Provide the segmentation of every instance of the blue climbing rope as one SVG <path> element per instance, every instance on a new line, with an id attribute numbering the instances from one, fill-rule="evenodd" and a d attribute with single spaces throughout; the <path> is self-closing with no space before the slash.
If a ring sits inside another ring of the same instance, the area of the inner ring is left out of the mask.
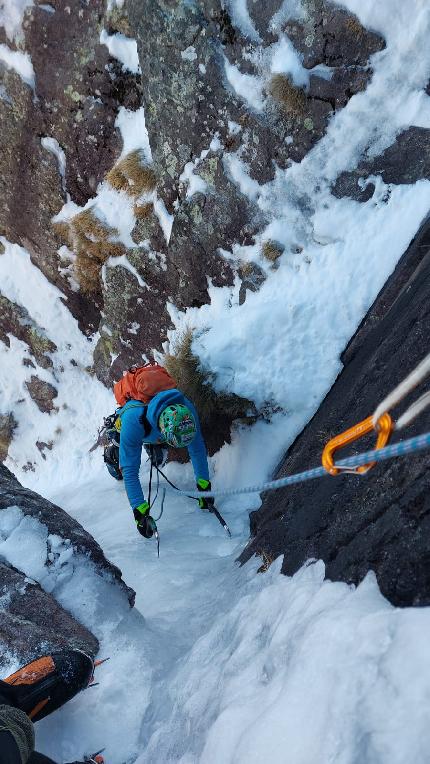
<path id="1" fill-rule="evenodd" d="M 375 449 L 337 461 L 335 466 L 348 469 L 374 462 L 379 462 L 403 456 L 430 448 L 430 433 L 426 433 L 376 450 Z M 276 490 L 291 485 L 330 475 L 323 466 L 278 479 L 266 482 L 259 485 L 225 490 L 204 492 L 175 490 L 175 494 L 196 498 L 207 497 L 232 496 L 244 494 L 259 493 L 270 490 Z M 173 489 L 166 488 L 169 492 L 173 493 Z"/>

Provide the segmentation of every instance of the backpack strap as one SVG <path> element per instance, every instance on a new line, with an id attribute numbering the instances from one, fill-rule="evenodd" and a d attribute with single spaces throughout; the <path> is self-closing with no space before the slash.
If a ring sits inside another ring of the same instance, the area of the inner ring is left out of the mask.
<path id="1" fill-rule="evenodd" d="M 151 433 L 152 427 L 147 417 L 147 408 L 148 408 L 147 404 L 137 402 L 132 404 L 128 405 L 126 410 L 133 408 L 137 408 L 138 407 L 143 409 L 142 415 L 139 417 L 139 421 L 142 425 L 144 430 L 144 436 L 146 437 Z M 118 417 L 120 420 L 122 415 L 118 415 Z"/>
<path id="2" fill-rule="evenodd" d="M 146 404 L 143 408 L 143 412 L 139 419 L 139 420 L 143 427 L 144 431 L 144 436 L 147 437 L 150 433 L 152 429 L 152 427 L 147 417 L 147 406 Z"/>
<path id="3" fill-rule="evenodd" d="M 142 424 L 144 431 L 144 436 L 147 437 L 151 431 L 152 427 L 147 417 L 147 410 L 148 406 L 142 402 L 143 403 L 136 403 L 138 402 L 128 405 L 127 406 L 126 410 L 133 408 L 142 408 L 143 410 L 142 414 L 139 418 L 139 422 Z M 117 420 L 119 419 L 121 421 L 122 414 L 125 412 L 121 412 L 123 413 L 118 415 Z"/>

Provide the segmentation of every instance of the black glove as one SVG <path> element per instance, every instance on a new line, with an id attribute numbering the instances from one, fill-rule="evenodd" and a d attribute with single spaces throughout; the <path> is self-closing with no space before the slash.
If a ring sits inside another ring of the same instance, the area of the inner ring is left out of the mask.
<path id="1" fill-rule="evenodd" d="M 199 507 L 203 509 L 211 511 L 214 507 L 214 498 L 210 497 L 203 497 L 198 499 Z M 211 491 L 211 482 L 207 480 L 200 478 L 196 484 L 198 490 L 203 492 Z"/>
<path id="2" fill-rule="evenodd" d="M 151 539 L 156 529 L 156 525 L 154 519 L 149 514 L 149 505 L 147 502 L 143 502 L 139 507 L 134 509 L 133 512 L 138 532 L 144 537 L 148 539 Z"/>

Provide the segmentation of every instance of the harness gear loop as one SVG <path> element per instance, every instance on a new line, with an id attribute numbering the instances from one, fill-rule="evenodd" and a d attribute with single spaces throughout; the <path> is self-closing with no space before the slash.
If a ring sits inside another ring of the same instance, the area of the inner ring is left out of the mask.
<path id="1" fill-rule="evenodd" d="M 376 450 L 386 446 L 389 440 L 393 430 L 393 423 L 389 413 L 384 413 L 377 421 L 375 426 L 371 416 L 331 439 L 326 445 L 323 451 L 322 458 L 322 462 L 323 466 L 329 474 L 334 476 L 342 472 L 346 472 L 356 474 L 364 474 L 370 470 L 377 462 L 371 462 L 362 466 L 342 467 L 336 466 L 334 462 L 334 453 L 374 430 L 377 432 Z"/>

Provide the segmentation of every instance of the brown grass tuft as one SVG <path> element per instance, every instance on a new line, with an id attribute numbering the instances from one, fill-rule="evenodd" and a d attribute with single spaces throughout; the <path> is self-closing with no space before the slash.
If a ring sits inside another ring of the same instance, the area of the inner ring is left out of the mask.
<path id="1" fill-rule="evenodd" d="M 77 254 L 75 269 L 76 276 L 83 293 L 89 295 L 99 290 L 100 285 L 100 263 L 87 255 L 84 250 Z"/>
<path id="2" fill-rule="evenodd" d="M 85 242 L 85 246 L 81 248 L 88 256 L 102 264 L 106 262 L 111 257 L 119 257 L 125 253 L 126 249 L 121 243 L 113 242 Z"/>
<path id="3" fill-rule="evenodd" d="M 215 375 L 209 371 L 202 368 L 198 357 L 193 354 L 192 349 L 193 333 L 192 329 L 188 329 L 178 341 L 171 354 L 166 355 L 163 362 L 170 375 L 174 378 L 181 392 L 193 402 L 199 414 L 203 432 L 208 431 L 216 422 L 220 422 L 226 418 L 230 421 L 236 419 L 249 417 L 250 410 L 254 411 L 253 403 L 234 394 L 220 393 L 214 389 Z"/>
<path id="4" fill-rule="evenodd" d="M 106 179 L 113 188 L 118 191 L 128 191 L 128 181 L 126 177 L 120 169 L 118 165 L 116 165 L 106 174 Z"/>
<path id="5" fill-rule="evenodd" d="M 265 259 L 273 263 L 275 263 L 279 257 L 283 254 L 284 248 L 281 244 L 272 240 L 268 240 L 263 243 L 262 248 L 262 254 Z"/>
<path id="6" fill-rule="evenodd" d="M 70 244 L 70 231 L 69 224 L 65 221 L 56 222 L 52 223 L 52 227 L 54 232 L 60 241 Z"/>
<path id="7" fill-rule="evenodd" d="M 249 261 L 243 261 L 240 265 L 240 274 L 242 278 L 244 278 L 249 277 L 253 275 L 255 271 L 255 266 L 253 262 Z"/>
<path id="8" fill-rule="evenodd" d="M 127 37 L 133 37 L 133 31 L 130 24 L 129 20 L 127 16 L 122 9 L 118 8 L 113 8 L 109 13 L 108 17 L 109 33 L 118 32 L 122 34 Z"/>
<path id="9" fill-rule="evenodd" d="M 75 233 L 79 236 L 90 241 L 108 241 L 110 238 L 119 236 L 117 229 L 111 228 L 98 219 L 92 210 L 93 209 L 87 209 L 74 216 L 71 220 L 72 227 Z"/>
<path id="10" fill-rule="evenodd" d="M 278 103 L 282 110 L 294 116 L 300 116 L 305 113 L 307 104 L 307 99 L 303 90 L 294 86 L 288 76 L 281 74 L 274 74 L 270 80 L 268 90 L 273 99 Z"/>
<path id="11" fill-rule="evenodd" d="M 112 187 L 119 191 L 124 191 L 133 197 L 138 198 L 142 193 L 153 191 L 156 185 L 156 179 L 154 171 L 146 162 L 143 154 L 141 150 L 135 150 L 127 155 L 110 170 L 106 175 L 106 179 Z"/>
<path id="12" fill-rule="evenodd" d="M 122 244 L 110 240 L 118 236 L 118 230 L 108 226 L 98 219 L 92 209 L 87 209 L 75 215 L 66 224 L 65 222 L 54 224 L 57 233 L 65 240 L 76 255 L 76 261 L 74 265 L 75 274 L 82 291 L 87 294 L 92 294 L 100 288 L 100 274 L 101 266 L 111 257 L 118 257 L 125 253 L 126 249 Z"/>

